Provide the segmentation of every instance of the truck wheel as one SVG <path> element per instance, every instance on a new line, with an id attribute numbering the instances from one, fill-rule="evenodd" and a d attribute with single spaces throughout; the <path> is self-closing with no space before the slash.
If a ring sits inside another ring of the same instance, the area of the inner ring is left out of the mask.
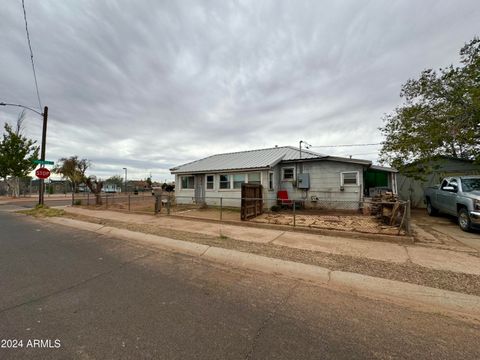
<path id="1" fill-rule="evenodd" d="M 471 230 L 471 223 L 470 218 L 468 212 L 466 208 L 461 208 L 458 213 L 458 221 L 459 225 L 462 230 L 467 232 Z"/>
<path id="2" fill-rule="evenodd" d="M 438 214 L 438 210 L 432 206 L 430 199 L 427 199 L 427 212 L 430 216 L 434 216 Z"/>

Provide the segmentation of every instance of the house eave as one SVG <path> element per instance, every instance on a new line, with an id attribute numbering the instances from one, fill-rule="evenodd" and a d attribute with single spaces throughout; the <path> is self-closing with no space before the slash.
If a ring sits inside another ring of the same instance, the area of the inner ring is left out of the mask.
<path id="1" fill-rule="evenodd" d="M 274 166 L 266 166 L 268 167 L 264 167 L 242 168 L 237 168 L 215 169 L 205 169 L 193 171 L 189 171 L 175 170 L 170 169 L 171 174 L 178 175 L 202 174 L 214 174 L 230 172 L 239 172 L 262 171 L 269 170 Z"/>

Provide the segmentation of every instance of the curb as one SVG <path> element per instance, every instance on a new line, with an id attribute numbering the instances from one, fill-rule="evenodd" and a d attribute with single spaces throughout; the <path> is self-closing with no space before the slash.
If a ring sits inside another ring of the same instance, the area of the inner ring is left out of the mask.
<path id="1" fill-rule="evenodd" d="M 194 256 L 233 267 L 251 270 L 313 282 L 318 285 L 336 290 L 352 292 L 360 296 L 378 300 L 383 300 L 397 304 L 410 306 L 423 311 L 437 313 L 459 317 L 465 320 L 471 320 L 480 321 L 480 297 L 472 295 L 380 278 L 348 272 L 330 270 L 322 267 L 285 260 L 277 259 L 244 252 L 205 245 L 122 229 L 65 218 L 45 218 L 49 222 L 126 240 L 141 242 L 166 250 Z"/>

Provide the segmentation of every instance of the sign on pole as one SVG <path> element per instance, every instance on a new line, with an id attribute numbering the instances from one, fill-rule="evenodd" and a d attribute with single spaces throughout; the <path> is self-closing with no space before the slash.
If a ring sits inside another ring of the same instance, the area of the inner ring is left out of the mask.
<path id="1" fill-rule="evenodd" d="M 45 168 L 40 168 L 35 171 L 35 175 L 40 179 L 45 179 L 49 177 L 51 173 L 49 172 L 51 171 Z"/>
<path id="2" fill-rule="evenodd" d="M 47 165 L 54 165 L 54 161 L 42 160 L 34 160 L 35 165 L 36 164 Z"/>

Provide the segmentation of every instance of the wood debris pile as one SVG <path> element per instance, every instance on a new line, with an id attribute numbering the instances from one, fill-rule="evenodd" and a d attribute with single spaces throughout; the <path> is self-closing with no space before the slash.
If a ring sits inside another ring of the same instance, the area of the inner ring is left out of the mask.
<path id="1" fill-rule="evenodd" d="M 399 201 L 398 196 L 390 192 L 383 192 L 376 195 L 370 199 L 370 202 L 366 202 L 362 212 L 366 215 L 371 215 L 376 217 L 382 220 L 385 224 L 392 225 L 400 225 L 402 221 L 403 215 L 405 210 L 405 206 Z"/>

